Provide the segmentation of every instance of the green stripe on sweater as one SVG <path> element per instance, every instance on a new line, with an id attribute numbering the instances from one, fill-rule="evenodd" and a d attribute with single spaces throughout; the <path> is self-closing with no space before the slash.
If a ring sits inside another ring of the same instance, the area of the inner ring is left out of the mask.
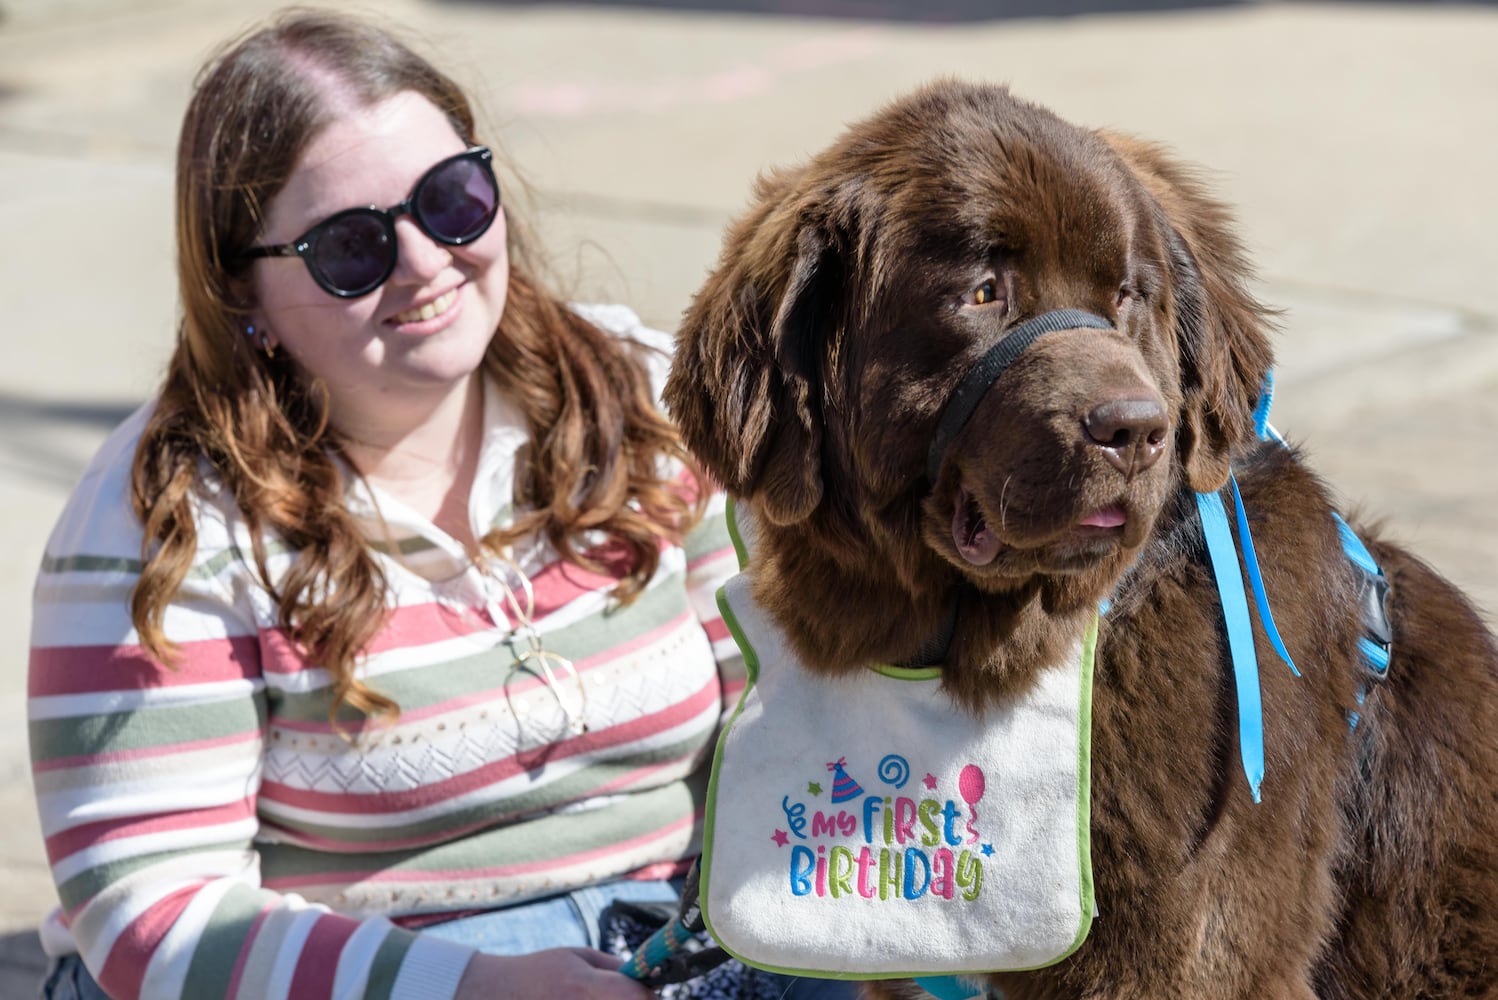
<path id="1" fill-rule="evenodd" d="M 112 713 L 30 721 L 29 726 L 33 762 L 157 747 L 171 747 L 176 744 L 222 738 L 227 735 L 263 730 L 266 722 L 264 694 L 247 694 L 243 697 L 215 702 L 165 706 L 148 706 Z M 107 766 L 96 762 L 91 766 Z"/>
<path id="2" fill-rule="evenodd" d="M 372 961 L 363 1000 L 389 1000 L 405 956 L 415 940 L 414 933 L 398 928 L 393 928 L 379 947 Z"/>
<path id="3" fill-rule="evenodd" d="M 684 541 L 683 550 L 689 563 L 704 556 L 731 546 L 731 541 L 725 517 L 722 512 L 709 512 L 699 524 L 692 530 Z"/>
<path id="4" fill-rule="evenodd" d="M 190 849 L 160 851 L 118 859 L 88 868 L 57 886 L 63 911 L 72 911 L 108 888 L 138 871 L 174 858 L 202 852 L 245 851 L 251 846 L 244 839 L 222 843 L 196 844 Z"/>
<path id="5" fill-rule="evenodd" d="M 137 558 L 84 554 L 58 557 L 44 555 L 41 566 L 43 574 L 88 573 L 114 573 L 140 576 L 144 564 Z M 248 568 L 254 566 L 252 555 L 233 546 L 216 551 L 211 557 L 192 564 L 187 574 L 188 579 L 200 580 L 217 578 L 225 569 L 242 565 Z M 265 545 L 266 557 L 270 559 L 286 554 L 289 550 L 282 542 L 267 541 Z M 134 586 L 133 579 L 128 585 Z"/>
<path id="6" fill-rule="evenodd" d="M 258 915 L 273 898 L 270 893 L 255 889 L 247 885 L 235 885 L 229 889 L 216 906 L 191 960 L 183 987 L 183 997 L 226 997 L 237 961 L 246 943 L 246 938 Z"/>

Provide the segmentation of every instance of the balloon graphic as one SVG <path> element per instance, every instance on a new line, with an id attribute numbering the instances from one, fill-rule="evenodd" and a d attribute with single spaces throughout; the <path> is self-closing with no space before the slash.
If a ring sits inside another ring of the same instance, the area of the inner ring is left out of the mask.
<path id="1" fill-rule="evenodd" d="M 959 793 L 968 806 L 970 813 L 967 823 L 967 829 L 971 837 L 969 843 L 975 842 L 980 838 L 974 826 L 976 819 L 976 804 L 983 796 L 986 784 L 982 769 L 974 764 L 967 764 L 959 774 L 958 787 Z"/>

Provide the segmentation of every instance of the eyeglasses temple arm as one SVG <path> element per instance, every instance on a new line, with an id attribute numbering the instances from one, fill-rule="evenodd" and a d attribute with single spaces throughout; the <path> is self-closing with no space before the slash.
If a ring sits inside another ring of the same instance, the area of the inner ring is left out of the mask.
<path id="1" fill-rule="evenodd" d="M 303 244 L 297 243 L 289 243 L 276 245 L 251 247 L 240 256 L 244 259 L 256 259 L 264 257 L 297 257 L 303 253 Z"/>

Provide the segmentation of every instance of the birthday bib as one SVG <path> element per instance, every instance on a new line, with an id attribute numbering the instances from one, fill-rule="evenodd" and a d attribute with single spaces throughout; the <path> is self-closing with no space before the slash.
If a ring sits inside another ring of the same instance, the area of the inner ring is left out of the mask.
<path id="1" fill-rule="evenodd" d="M 710 787 L 700 895 L 708 928 L 724 949 L 748 964 L 780 972 L 838 978 L 895 978 L 1036 968 L 1058 962 L 1082 944 L 1094 915 L 1089 842 L 1090 703 L 1096 620 L 1066 660 L 1043 673 L 1031 692 L 978 718 L 959 709 L 940 688 L 940 671 L 878 668 L 835 679 L 812 674 L 797 662 L 782 634 L 751 597 L 748 577 L 740 574 L 719 591 L 719 604 L 747 663 L 750 683 L 717 746 Z"/>

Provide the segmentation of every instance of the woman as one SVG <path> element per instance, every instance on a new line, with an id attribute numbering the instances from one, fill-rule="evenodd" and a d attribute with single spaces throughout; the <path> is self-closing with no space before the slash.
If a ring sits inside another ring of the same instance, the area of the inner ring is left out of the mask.
<path id="1" fill-rule="evenodd" d="M 735 568 L 727 537 L 656 401 L 667 342 L 622 308 L 569 310 L 527 272 L 467 100 L 455 84 L 384 32 L 334 14 L 301 12 L 245 36 L 204 68 L 185 118 L 178 156 L 178 237 L 183 319 L 163 389 L 109 439 L 75 491 L 50 541 L 36 591 L 30 678 L 35 783 L 61 906 L 42 930 L 54 967 L 43 995 L 138 997 L 648 997 L 599 950 L 598 913 L 614 898 L 665 899 L 696 846 L 710 740 L 742 674 L 713 602 L 716 585 Z"/>

